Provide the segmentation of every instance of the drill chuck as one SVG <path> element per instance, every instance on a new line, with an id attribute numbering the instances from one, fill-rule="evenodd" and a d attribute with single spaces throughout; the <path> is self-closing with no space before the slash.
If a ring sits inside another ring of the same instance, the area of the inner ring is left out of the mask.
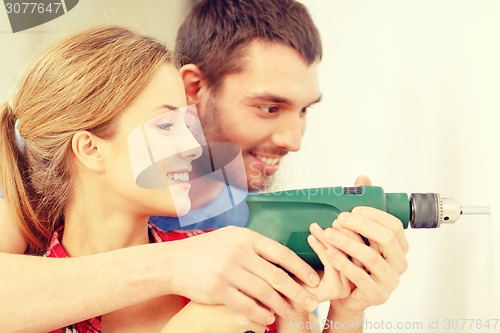
<path id="1" fill-rule="evenodd" d="M 410 205 L 411 209 L 410 214 L 410 224 L 412 228 L 437 228 L 443 223 L 454 223 L 461 217 L 461 207 L 457 204 L 453 198 L 441 198 L 439 194 L 435 193 L 413 193 L 410 197 Z"/>

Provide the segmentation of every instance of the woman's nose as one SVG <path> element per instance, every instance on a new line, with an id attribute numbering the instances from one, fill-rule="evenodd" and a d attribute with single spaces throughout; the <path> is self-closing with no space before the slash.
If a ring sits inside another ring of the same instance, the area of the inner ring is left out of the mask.
<path id="1" fill-rule="evenodd" d="M 179 148 L 180 151 L 179 154 L 182 158 L 192 160 L 199 158 L 202 154 L 202 148 L 201 146 L 195 138 L 194 136 L 188 128 L 186 128 L 186 132 L 183 138 L 182 137 L 183 143 Z"/>

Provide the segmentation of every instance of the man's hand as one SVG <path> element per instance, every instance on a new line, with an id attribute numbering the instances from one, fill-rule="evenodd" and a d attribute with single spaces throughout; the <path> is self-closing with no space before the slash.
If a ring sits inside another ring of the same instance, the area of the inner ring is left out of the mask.
<path id="1" fill-rule="evenodd" d="M 331 300 L 332 306 L 338 311 L 346 313 L 360 313 L 369 306 L 384 303 L 399 283 L 399 277 L 407 268 L 406 255 L 408 251 L 408 246 L 401 221 L 388 213 L 369 207 L 358 207 L 349 212 L 341 213 L 329 229 L 323 230 L 316 224 L 310 226 L 311 235 L 307 240 L 324 265 L 325 271 L 318 288 L 311 289 L 319 301 Z M 370 186 L 371 182 L 369 178 L 362 176 L 356 180 L 355 186 Z M 344 297 L 346 285 L 350 285 L 350 291 Z M 361 235 L 370 241 L 370 245 L 366 245 Z"/>
<path id="2" fill-rule="evenodd" d="M 399 283 L 399 276 L 407 270 L 406 254 L 408 253 L 408 243 L 404 234 L 404 229 L 400 220 L 385 212 L 369 207 L 356 207 L 350 212 L 341 213 L 331 227 L 324 231 L 324 236 L 328 245 L 327 253 L 330 263 L 354 284 L 352 291 L 348 297 L 332 301 L 331 303 L 335 310 L 345 312 L 359 312 L 370 306 L 384 303 Z M 359 177 L 356 182 L 356 186 L 372 184 L 367 177 Z M 363 235 L 370 243 L 369 247 L 361 242 L 359 235 Z M 353 259 L 349 261 L 346 255 Z"/>
<path id="3" fill-rule="evenodd" d="M 408 253 L 408 244 L 404 235 L 401 221 L 388 213 L 369 207 L 357 207 L 350 213 L 341 213 L 335 222 L 340 227 L 325 229 L 325 237 L 331 246 L 327 251 L 330 263 L 350 280 L 356 286 L 348 297 L 333 302 L 332 305 L 351 311 L 361 311 L 370 306 L 384 303 L 399 283 L 399 276 L 407 270 L 406 254 Z M 354 240 L 349 236 L 342 232 L 342 228 L 362 235 L 370 241 L 369 246 Z M 363 269 L 348 259 L 347 261 L 344 253 L 363 265 Z"/>
<path id="4" fill-rule="evenodd" d="M 229 306 L 257 323 L 268 324 L 274 321 L 274 312 L 281 317 L 290 319 L 294 312 L 291 304 L 297 304 L 307 311 L 312 311 L 317 305 L 317 299 L 283 270 L 284 269 L 312 288 L 319 283 L 318 274 L 307 264 L 288 248 L 268 238 L 248 229 L 236 227 L 226 227 L 212 232 L 176 242 L 176 252 L 171 259 L 171 266 L 176 268 L 171 277 L 172 284 L 169 289 L 174 293 L 185 296 L 200 303 L 213 305 L 222 304 Z"/>

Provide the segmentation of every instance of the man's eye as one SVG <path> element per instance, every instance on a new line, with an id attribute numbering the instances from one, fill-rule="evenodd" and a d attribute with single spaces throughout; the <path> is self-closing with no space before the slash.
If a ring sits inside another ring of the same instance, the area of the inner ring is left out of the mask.
<path id="1" fill-rule="evenodd" d="M 279 111 L 279 107 L 277 106 L 260 106 L 259 108 L 266 113 L 273 114 L 271 113 L 275 113 Z"/>
<path id="2" fill-rule="evenodd" d="M 173 125 L 172 123 L 163 123 L 158 125 L 157 124 L 157 128 L 162 129 L 160 130 L 170 131 L 170 130 Z"/>

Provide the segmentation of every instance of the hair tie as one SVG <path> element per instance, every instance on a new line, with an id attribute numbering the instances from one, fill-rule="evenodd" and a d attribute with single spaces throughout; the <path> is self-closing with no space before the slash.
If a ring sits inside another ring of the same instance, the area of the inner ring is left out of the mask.
<path id="1" fill-rule="evenodd" d="M 15 109 L 17 105 L 17 94 L 11 94 L 8 99 L 7 104 L 11 114 L 15 119 L 15 134 L 17 145 L 20 150 L 23 150 L 25 145 L 25 141 L 19 131 L 19 120 L 16 116 L 15 113 Z"/>
<path id="2" fill-rule="evenodd" d="M 17 145 L 18 147 L 21 151 L 24 150 L 25 143 L 25 139 L 22 136 L 19 131 L 19 119 L 16 119 L 15 122 L 15 133 Z"/>

